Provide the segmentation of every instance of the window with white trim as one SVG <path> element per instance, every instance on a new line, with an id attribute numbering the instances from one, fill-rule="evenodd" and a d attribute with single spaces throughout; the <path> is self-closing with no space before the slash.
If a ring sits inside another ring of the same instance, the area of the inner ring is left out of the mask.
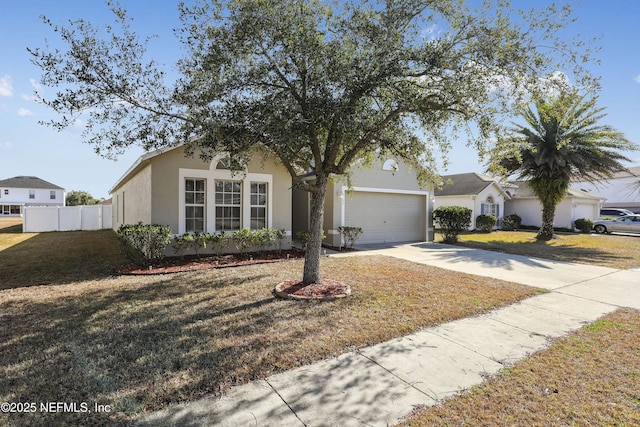
<path id="1" fill-rule="evenodd" d="M 50 200 L 55 200 L 56 198 L 56 191 L 50 191 Z"/>
<path id="2" fill-rule="evenodd" d="M 250 228 L 255 230 L 258 229 L 267 228 L 267 183 L 255 182 L 251 182 L 250 187 L 251 192 L 250 199 L 250 207 L 251 211 L 250 216 L 251 225 Z"/>
<path id="3" fill-rule="evenodd" d="M 497 219 L 499 216 L 499 205 L 495 203 L 494 204 L 494 200 L 490 195 L 486 200 L 486 202 L 481 204 L 481 214 L 487 214 L 494 215 Z"/>
<path id="4" fill-rule="evenodd" d="M 35 199 L 35 190 L 29 190 L 29 199 Z"/>
<path id="5" fill-rule="evenodd" d="M 241 205 L 242 201 L 241 192 L 241 181 L 221 180 L 215 180 L 215 224 L 216 231 L 229 230 L 237 230 L 241 228 Z"/>
<path id="6" fill-rule="evenodd" d="M 205 189 L 206 187 L 204 179 L 185 179 L 185 228 L 186 232 L 205 232 Z"/>

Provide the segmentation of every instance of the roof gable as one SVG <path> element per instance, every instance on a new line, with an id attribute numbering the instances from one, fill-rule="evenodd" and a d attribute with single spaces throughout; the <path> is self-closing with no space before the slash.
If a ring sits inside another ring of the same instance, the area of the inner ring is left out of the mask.
<path id="1" fill-rule="evenodd" d="M 498 187 L 501 192 L 505 192 L 497 183 L 494 178 L 476 173 L 465 173 L 463 174 L 458 174 L 442 176 L 443 184 L 441 188 L 436 188 L 434 192 L 436 196 L 450 196 L 473 195 L 477 195 L 486 188 L 494 184 Z"/>
<path id="2" fill-rule="evenodd" d="M 35 189 L 49 189 L 64 190 L 64 188 L 51 183 L 34 176 L 16 176 L 18 177 L 9 178 L 4 180 L 0 180 L 0 187 L 12 188 Z"/>

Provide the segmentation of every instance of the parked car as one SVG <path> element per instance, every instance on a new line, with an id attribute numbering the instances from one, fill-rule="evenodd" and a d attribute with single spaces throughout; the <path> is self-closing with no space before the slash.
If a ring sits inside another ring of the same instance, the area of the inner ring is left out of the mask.
<path id="1" fill-rule="evenodd" d="M 640 233 L 640 215 L 633 214 L 629 215 L 621 216 L 612 220 L 599 220 L 594 222 L 593 229 L 598 233 L 609 233 L 613 232 L 634 233 Z"/>
<path id="2" fill-rule="evenodd" d="M 616 217 L 629 215 L 633 215 L 634 213 L 629 210 L 621 208 L 602 208 L 604 209 L 600 209 L 600 217 L 608 217 L 606 216 Z"/>

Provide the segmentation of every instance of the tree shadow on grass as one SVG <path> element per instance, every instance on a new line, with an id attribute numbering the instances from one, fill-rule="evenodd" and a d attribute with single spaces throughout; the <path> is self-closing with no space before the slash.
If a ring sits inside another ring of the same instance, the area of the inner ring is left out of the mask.
<path id="1" fill-rule="evenodd" d="M 264 266 L 243 269 L 243 274 L 201 272 L 151 278 L 128 277 L 101 281 L 99 285 L 80 290 L 65 288 L 44 297 L 30 298 L 27 290 L 18 290 L 0 303 L 0 310 L 3 326 L 0 336 L 0 401 L 85 402 L 111 405 L 112 413 L 8 414 L 9 421 L 23 425 L 109 425 L 131 422 L 139 412 L 161 409 L 167 405 L 225 391 L 231 386 L 267 376 L 277 371 L 287 369 L 289 361 L 270 350 L 277 347 L 284 356 L 295 351 L 296 341 L 286 333 L 274 333 L 298 322 L 305 315 L 305 322 L 322 324 L 331 321 L 324 310 L 313 309 L 319 305 L 278 300 L 271 295 L 273 272 L 263 273 Z"/>
<path id="2" fill-rule="evenodd" d="M 517 264 L 522 264 L 532 267 L 545 269 L 549 269 L 549 267 L 535 259 L 525 256 L 521 256 L 513 257 L 514 254 L 501 251 L 492 251 L 495 252 L 502 252 L 504 254 L 488 256 L 484 253 L 471 250 L 474 249 L 486 249 L 481 247 L 465 246 L 461 244 L 455 245 L 435 243 L 419 243 L 411 246 L 430 251 L 432 251 L 434 256 L 450 263 L 465 263 L 471 261 L 478 262 L 484 265 L 512 271 Z"/>
<path id="3" fill-rule="evenodd" d="M 574 245 L 569 245 L 555 246 L 543 241 L 534 241 L 513 243 L 499 240 L 493 240 L 486 242 L 475 242 L 461 241 L 457 244 L 463 247 L 486 250 L 523 256 L 546 259 L 556 261 L 577 263 L 593 265 L 604 265 L 618 263 L 625 261 L 632 260 L 632 257 L 620 254 L 613 253 L 609 251 L 593 248 L 587 248 Z"/>
<path id="4" fill-rule="evenodd" d="M 127 261 L 119 254 L 119 245 L 116 234 L 111 230 L 102 230 L 98 231 L 77 231 L 38 233 L 27 239 L 6 248 L 0 252 L 0 290 L 21 287 L 39 285 L 60 285 L 85 280 L 90 280 L 108 277 L 113 275 L 113 266 Z"/>

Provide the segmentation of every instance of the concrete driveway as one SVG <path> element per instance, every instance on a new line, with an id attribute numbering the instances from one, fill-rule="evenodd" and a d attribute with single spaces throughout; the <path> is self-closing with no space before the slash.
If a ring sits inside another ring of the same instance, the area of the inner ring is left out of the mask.
<path id="1" fill-rule="evenodd" d="M 375 244 L 358 246 L 359 251 L 333 256 L 357 256 L 375 254 L 385 255 L 450 270 L 511 281 L 564 294 L 578 296 L 610 304 L 640 309 L 640 269 L 621 270 L 593 265 L 577 264 L 522 256 L 436 243 L 406 243 L 402 244 Z"/>

